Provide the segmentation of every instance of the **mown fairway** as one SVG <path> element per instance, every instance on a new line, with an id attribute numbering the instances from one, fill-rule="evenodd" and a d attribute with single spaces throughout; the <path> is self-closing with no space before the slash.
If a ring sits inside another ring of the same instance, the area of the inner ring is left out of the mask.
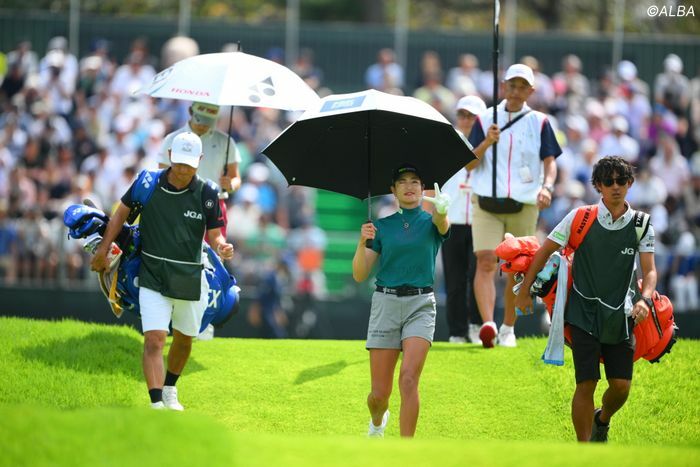
<path id="1" fill-rule="evenodd" d="M 398 439 L 398 388 L 391 400 L 392 415 L 385 440 L 365 439 L 368 417 L 365 400 L 369 387 L 368 358 L 362 341 L 276 341 L 224 339 L 195 343 L 191 361 L 178 385 L 185 414 L 150 411 L 140 368 L 141 334 L 129 328 L 72 322 L 47 322 L 2 317 L 0 327 L 0 453 L 0 465 L 380 465 L 490 466 L 581 465 L 700 465 L 700 341 L 681 340 L 659 364 L 638 362 L 630 401 L 613 421 L 608 446 L 577 445 L 569 419 L 569 405 L 574 383 L 569 351 L 564 368 L 545 365 L 539 360 L 546 339 L 520 339 L 518 348 L 486 350 L 476 346 L 436 343 L 430 353 L 421 383 L 422 408 L 416 439 L 410 441 Z M 596 397 L 602 395 L 603 382 Z"/>

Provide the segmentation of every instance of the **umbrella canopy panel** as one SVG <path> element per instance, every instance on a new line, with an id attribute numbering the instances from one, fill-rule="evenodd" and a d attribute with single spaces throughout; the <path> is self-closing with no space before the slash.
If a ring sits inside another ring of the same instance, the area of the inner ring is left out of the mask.
<path id="1" fill-rule="evenodd" d="M 199 55 L 182 60 L 157 74 L 149 85 L 138 91 L 155 97 L 198 101 L 218 105 L 265 107 L 288 110 L 305 110 L 310 107 L 315 107 L 320 98 L 297 74 L 284 66 L 263 58 L 239 52 L 230 52 Z"/>
<path id="2" fill-rule="evenodd" d="M 292 125 L 263 151 L 284 174 L 289 184 L 315 187 L 349 195 L 360 199 L 390 193 L 392 171 L 406 161 L 416 166 L 426 187 L 430 189 L 435 182 L 441 185 L 475 157 L 450 124 L 409 115 L 382 110 L 369 110 L 301 120 Z"/>

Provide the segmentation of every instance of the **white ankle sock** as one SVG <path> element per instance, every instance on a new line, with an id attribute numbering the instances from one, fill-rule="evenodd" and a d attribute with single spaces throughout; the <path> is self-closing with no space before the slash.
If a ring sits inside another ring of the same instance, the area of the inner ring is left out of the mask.
<path id="1" fill-rule="evenodd" d="M 499 333 L 505 334 L 509 334 L 514 332 L 514 326 L 510 326 L 503 324 L 502 324 L 500 328 Z"/>

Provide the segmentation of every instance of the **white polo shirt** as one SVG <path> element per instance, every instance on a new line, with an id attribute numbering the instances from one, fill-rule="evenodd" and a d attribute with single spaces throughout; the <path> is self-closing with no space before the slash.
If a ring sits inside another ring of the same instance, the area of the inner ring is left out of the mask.
<path id="1" fill-rule="evenodd" d="M 522 203 L 534 205 L 542 185 L 544 174 L 542 161 L 549 156 L 558 157 L 562 152 L 545 114 L 532 110 L 525 103 L 519 112 L 508 112 L 504 109 L 507 101 L 503 100 L 497 107 L 498 126 L 502 128 L 505 124 L 525 111 L 531 110 L 528 114 L 502 133 L 497 144 L 497 184 L 496 197 L 513 199 Z M 486 150 L 480 164 L 472 171 L 472 188 L 476 195 L 492 197 L 493 145 Z M 493 108 L 488 109 L 478 117 L 478 121 L 474 126 L 469 138 L 471 144 L 476 147 L 484 140 L 486 132 L 493 121 Z"/>
<path id="2" fill-rule="evenodd" d="M 241 159 L 234 140 L 221 131 L 212 129 L 200 137 L 202 144 L 203 155 L 196 173 L 202 178 L 211 180 L 218 185 L 226 160 L 225 156 L 227 143 L 227 137 L 230 141 L 228 163 L 240 163 Z M 170 165 L 168 154 L 168 149 L 171 147 L 173 138 L 182 132 L 193 132 L 188 123 L 187 125 L 167 135 L 164 139 L 158 154 L 158 164 Z"/>
<path id="3" fill-rule="evenodd" d="M 612 231 L 620 230 L 626 227 L 632 221 L 636 211 L 631 208 L 626 201 L 627 211 L 614 222 L 611 213 L 601 200 L 598 204 L 598 210 L 597 219 L 601 226 L 607 230 Z M 547 238 L 562 246 L 566 246 L 570 238 L 572 225 L 578 209 L 573 209 L 564 218 L 550 233 Z M 646 233 L 640 241 L 638 249 L 639 253 L 653 253 L 655 250 L 655 235 L 653 227 L 650 223 Z"/>

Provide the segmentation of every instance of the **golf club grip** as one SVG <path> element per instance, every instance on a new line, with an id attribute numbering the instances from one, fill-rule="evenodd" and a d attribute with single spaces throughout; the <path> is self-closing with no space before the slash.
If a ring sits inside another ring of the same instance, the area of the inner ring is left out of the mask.
<path id="1" fill-rule="evenodd" d="M 90 199 L 89 198 L 85 198 L 84 200 L 83 198 L 83 204 L 89 207 L 93 208 L 97 208 L 97 207 L 94 202 Z"/>

